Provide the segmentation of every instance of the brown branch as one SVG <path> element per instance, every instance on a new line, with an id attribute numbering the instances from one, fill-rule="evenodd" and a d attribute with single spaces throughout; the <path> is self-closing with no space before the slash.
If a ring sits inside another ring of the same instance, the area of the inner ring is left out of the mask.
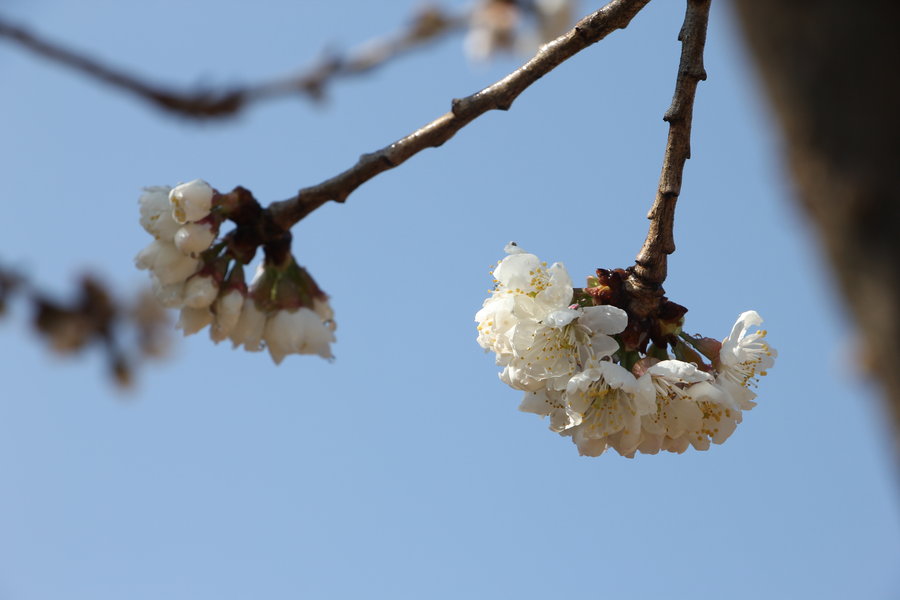
<path id="1" fill-rule="evenodd" d="M 427 148 L 440 146 L 473 120 L 491 110 L 508 110 L 513 102 L 525 89 L 576 53 L 599 41 L 615 30 L 624 28 L 650 0 L 614 0 L 582 20 L 570 31 L 542 47 L 534 57 L 514 72 L 490 86 L 466 98 L 452 100 L 452 110 L 409 135 L 375 152 L 363 155 L 353 167 L 317 185 L 302 189 L 292 198 L 270 205 L 269 210 L 275 222 L 282 227 L 288 228 L 327 202 L 332 201 L 343 202 L 357 187 L 381 173 L 398 166 L 417 153 Z"/>
<path id="2" fill-rule="evenodd" d="M 467 23 L 467 15 L 447 15 L 439 7 L 427 7 L 414 17 L 407 29 L 399 34 L 363 45 L 360 49 L 344 57 L 332 55 L 326 57 L 306 72 L 264 83 L 218 89 L 177 90 L 171 87 L 150 83 L 138 77 L 45 39 L 23 28 L 0 19 L 0 37 L 5 38 L 38 55 L 82 73 L 90 78 L 131 93 L 167 111 L 198 119 L 233 116 L 251 104 L 266 99 L 297 94 L 320 101 L 328 84 L 335 79 L 367 73 L 391 60 L 425 44 L 462 29 Z"/>
<path id="3" fill-rule="evenodd" d="M 678 38 L 683 43 L 675 90 L 671 104 L 664 117 L 669 124 L 669 131 L 657 195 L 648 216 L 651 222 L 646 240 L 636 259 L 636 265 L 633 270 L 636 286 L 648 289 L 658 289 L 665 280 L 667 273 L 667 256 L 676 250 L 673 235 L 675 206 L 681 190 L 684 163 L 690 156 L 690 137 L 694 99 L 698 82 L 707 78 L 702 61 L 711 0 L 687 0 L 685 20 Z"/>

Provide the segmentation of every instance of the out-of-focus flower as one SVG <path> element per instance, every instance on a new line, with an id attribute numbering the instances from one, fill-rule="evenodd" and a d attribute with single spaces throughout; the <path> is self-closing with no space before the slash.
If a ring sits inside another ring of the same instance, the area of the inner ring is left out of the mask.
<path id="1" fill-rule="evenodd" d="M 520 16 L 519 9 L 514 1 L 506 0 L 481 0 L 474 9 L 470 18 L 469 30 L 464 41 L 465 51 L 469 58 L 476 61 L 486 60 L 499 50 L 508 50 L 513 48 L 516 40 L 516 30 Z"/>

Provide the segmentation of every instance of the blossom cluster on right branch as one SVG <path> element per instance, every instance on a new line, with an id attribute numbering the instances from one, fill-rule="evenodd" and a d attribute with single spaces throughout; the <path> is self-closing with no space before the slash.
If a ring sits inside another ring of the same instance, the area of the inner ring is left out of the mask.
<path id="1" fill-rule="evenodd" d="M 560 262 L 549 265 L 511 243 L 505 248 L 508 255 L 493 268 L 494 288 L 476 315 L 479 345 L 496 353 L 502 381 L 526 393 L 519 410 L 549 417 L 551 430 L 571 438 L 582 455 L 598 456 L 610 447 L 630 458 L 637 452 L 654 454 L 662 450 L 680 453 L 691 447 L 704 451 L 713 443 L 722 444 L 741 422 L 743 411 L 753 409 L 757 379 L 773 366 L 777 354 L 765 340 L 766 330 L 750 331 L 763 323 L 756 311 L 742 312 L 728 336 L 721 341 L 689 335 L 682 331 L 686 309 L 663 297 L 652 318 L 640 318 L 628 310 L 622 287 L 624 271 L 599 270 L 584 289 L 575 290 L 568 272 Z"/>

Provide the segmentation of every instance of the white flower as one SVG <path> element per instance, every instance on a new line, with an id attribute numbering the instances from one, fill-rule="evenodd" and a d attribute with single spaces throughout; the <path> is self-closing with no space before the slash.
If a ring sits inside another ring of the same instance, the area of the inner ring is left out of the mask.
<path id="1" fill-rule="evenodd" d="M 172 215 L 175 221 L 181 224 L 200 220 L 206 217 L 211 211 L 214 191 L 204 180 L 196 179 L 191 182 L 180 184 L 171 190 L 169 194 L 169 201 L 171 205 Z"/>
<path id="2" fill-rule="evenodd" d="M 236 326 L 240 318 L 244 301 L 244 297 L 240 290 L 235 289 L 231 289 L 219 296 L 213 306 L 214 320 L 210 330 L 210 335 L 212 340 L 217 343 L 229 337 Z"/>
<path id="3" fill-rule="evenodd" d="M 627 324 L 627 313 L 615 307 L 603 306 L 583 308 L 571 305 L 573 291 L 571 279 L 563 264 L 555 263 L 549 267 L 535 256 L 510 243 L 505 249 L 508 254 L 494 269 L 495 287 L 475 318 L 478 323 L 478 344 L 497 353 L 497 364 L 504 368 L 500 375 L 501 380 L 515 388 L 533 393 L 545 387 L 552 391 L 564 391 L 570 378 L 581 370 L 587 362 L 612 355 L 620 346 L 609 334 L 620 333 Z"/>
<path id="4" fill-rule="evenodd" d="M 642 417 L 656 411 L 653 386 L 648 379 L 637 380 L 629 371 L 618 365 L 605 361 L 601 361 L 571 378 L 566 389 L 565 402 L 570 424 L 562 433 L 571 436 L 581 455 L 598 456 L 611 446 L 623 456 L 632 456 L 641 441 Z"/>
<path id="5" fill-rule="evenodd" d="M 294 311 L 286 310 L 279 310 L 267 320 L 264 332 L 264 338 L 272 359 L 279 365 L 287 354 L 295 353 L 300 354 L 317 354 L 325 358 L 332 358 L 330 343 L 336 341 L 333 332 L 327 327 L 318 314 L 308 308 L 302 307 Z"/>
<path id="6" fill-rule="evenodd" d="M 756 405 L 751 401 L 757 396 L 749 387 L 755 387 L 759 376 L 765 376 L 774 363 L 777 353 L 764 339 L 767 333 L 764 329 L 748 334 L 749 328 L 761 325 L 763 321 L 759 314 L 754 311 L 746 311 L 739 316 L 729 336 L 723 340 L 719 355 L 719 360 L 716 366 L 719 374 L 717 382 L 735 398 L 743 409 L 747 410 Z"/>
<path id="7" fill-rule="evenodd" d="M 183 253 L 195 257 L 200 253 L 208 249 L 216 237 L 217 233 L 211 223 L 187 223 L 176 231 L 174 238 L 174 245 Z"/>
<path id="8" fill-rule="evenodd" d="M 657 410 L 642 417 L 642 428 L 644 432 L 639 450 L 644 453 L 655 453 L 662 449 L 679 452 L 687 448 L 689 443 L 685 438 L 683 447 L 680 451 L 670 444 L 672 440 L 677 440 L 690 431 L 697 431 L 701 429 L 703 414 L 697 403 L 688 391 L 691 384 L 710 381 L 714 378 L 707 373 L 701 371 L 693 364 L 675 360 L 665 360 L 657 363 L 650 367 L 641 378 L 650 378 L 655 391 Z"/>
<path id="9" fill-rule="evenodd" d="M 144 188 L 144 192 L 139 199 L 140 212 L 141 216 L 140 223 L 145 230 L 159 240 L 170 242 L 174 239 L 175 234 L 179 227 L 178 223 L 173 219 L 171 206 L 168 199 L 170 190 L 169 186 L 154 186 Z"/>
<path id="10" fill-rule="evenodd" d="M 255 302 L 252 298 L 249 297 L 244 300 L 239 318 L 230 336 L 233 343 L 233 349 L 243 344 L 245 349 L 252 352 L 257 352 L 262 350 L 261 342 L 266 324 L 266 314 L 257 308 Z"/>
<path id="11" fill-rule="evenodd" d="M 680 453 L 692 446 L 698 450 L 708 450 L 710 442 L 721 444 L 730 436 L 742 419 L 742 413 L 737 401 L 730 392 L 709 374 L 699 370 L 692 364 L 679 361 L 662 361 L 650 367 L 644 377 L 650 377 L 656 392 L 657 412 L 642 418 L 643 435 L 638 450 L 644 453 L 654 454 L 661 450 Z"/>
<path id="12" fill-rule="evenodd" d="M 136 256 L 135 263 L 139 269 L 149 269 L 156 278 L 161 286 L 166 286 L 184 281 L 198 270 L 199 261 L 183 254 L 171 243 L 160 241 L 154 241 Z"/>
<path id="13" fill-rule="evenodd" d="M 195 275 L 188 279 L 184 286 L 183 301 L 185 306 L 193 308 L 208 308 L 215 301 L 219 291 L 219 287 L 215 280 L 210 275 Z"/>
<path id="14" fill-rule="evenodd" d="M 185 336 L 196 333 L 206 326 L 211 323 L 213 316 L 208 308 L 194 308 L 185 306 L 181 310 L 179 319 L 175 327 L 182 329 Z"/>

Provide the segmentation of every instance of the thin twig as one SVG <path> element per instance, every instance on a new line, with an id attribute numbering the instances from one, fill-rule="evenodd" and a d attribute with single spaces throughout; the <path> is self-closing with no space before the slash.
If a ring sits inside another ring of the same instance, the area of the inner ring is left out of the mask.
<path id="1" fill-rule="evenodd" d="M 417 14 L 406 30 L 396 35 L 371 42 L 344 56 L 329 54 L 305 72 L 264 83 L 216 89 L 179 90 L 150 82 L 50 41 L 0 18 L 0 37 L 6 38 L 31 52 L 80 72 L 88 77 L 132 93 L 162 109 L 187 117 L 199 119 L 233 116 L 251 104 L 262 100 L 291 95 L 304 95 L 314 100 L 321 100 L 328 84 L 335 79 L 366 73 L 416 48 L 462 29 L 467 23 L 468 16 L 447 14 L 437 7 L 427 7 Z"/>
<path id="2" fill-rule="evenodd" d="M 353 167 L 317 185 L 301 189 L 295 197 L 270 205 L 269 210 L 275 222 L 282 227 L 288 228 L 327 202 L 332 201 L 343 202 L 357 187 L 381 173 L 398 166 L 417 153 L 427 148 L 440 146 L 473 120 L 491 110 L 508 110 L 515 99 L 529 86 L 579 51 L 601 40 L 616 29 L 623 29 L 650 0 L 614 0 L 605 6 L 577 23 L 573 29 L 542 47 L 535 56 L 521 67 L 498 82 L 466 98 L 452 100 L 452 110 L 409 135 L 377 151 L 362 155 Z"/>
<path id="3" fill-rule="evenodd" d="M 671 104 L 664 117 L 669 124 L 669 131 L 657 195 L 648 216 L 651 222 L 645 242 L 636 259 L 636 265 L 633 270 L 634 275 L 643 287 L 659 287 L 665 280 L 667 273 L 667 256 L 675 251 L 673 230 L 675 206 L 681 190 L 684 163 L 690 156 L 690 137 L 694 99 L 698 82 L 706 79 L 703 56 L 711 0 L 687 0 L 685 20 L 678 38 L 683 43 L 675 90 Z"/>

